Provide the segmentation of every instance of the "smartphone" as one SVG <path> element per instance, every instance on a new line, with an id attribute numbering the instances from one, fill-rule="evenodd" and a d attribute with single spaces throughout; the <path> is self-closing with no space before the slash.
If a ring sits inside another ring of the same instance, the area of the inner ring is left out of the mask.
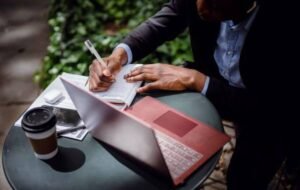
<path id="1" fill-rule="evenodd" d="M 81 122 L 81 119 L 77 111 L 75 110 L 64 108 L 57 107 L 45 105 L 41 106 L 44 107 L 52 111 L 55 116 L 56 116 L 57 120 L 57 125 L 61 126 L 70 127 L 74 127 L 78 126 Z"/>

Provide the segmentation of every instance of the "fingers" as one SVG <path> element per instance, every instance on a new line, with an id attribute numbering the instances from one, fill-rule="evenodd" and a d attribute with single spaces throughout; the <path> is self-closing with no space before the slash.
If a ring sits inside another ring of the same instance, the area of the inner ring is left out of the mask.
<path id="1" fill-rule="evenodd" d="M 89 87 L 90 91 L 96 92 L 105 91 L 110 87 L 111 83 L 103 83 L 100 85 L 94 81 L 90 79 L 89 82 Z"/>
<path id="2" fill-rule="evenodd" d="M 126 81 L 129 82 L 133 82 L 146 80 L 144 81 L 150 81 L 157 80 L 157 76 L 158 77 L 150 66 L 146 65 L 147 66 L 141 66 L 134 69 L 129 73 L 124 76 L 124 79 L 128 80 Z"/>
<path id="3" fill-rule="evenodd" d="M 95 59 L 91 65 L 90 64 L 89 71 L 90 69 L 89 78 L 89 89 L 92 91 L 104 91 L 108 89 L 110 85 L 114 82 L 114 78 L 113 78 L 109 69 L 105 68 L 96 60 Z"/>
<path id="4" fill-rule="evenodd" d="M 107 82 L 113 82 L 114 80 L 114 76 L 112 74 L 113 64 L 110 64 L 108 59 L 104 59 L 104 61 L 106 65 L 101 64 L 98 60 L 94 60 L 92 66 L 92 70 L 96 72 L 97 73 L 99 78 L 104 81 Z"/>
<path id="5" fill-rule="evenodd" d="M 187 73 L 182 70 L 182 68 L 165 64 L 154 64 L 150 65 L 147 65 L 137 68 L 133 70 L 125 76 L 125 79 L 130 82 L 141 81 L 143 80 L 149 82 L 145 86 L 141 87 L 137 90 L 137 92 L 142 93 L 153 90 L 172 90 L 179 91 L 187 89 L 185 81 L 187 80 L 189 82 L 191 78 L 191 76 Z"/>
<path id="6" fill-rule="evenodd" d="M 156 76 L 150 73 L 142 73 L 135 76 L 132 76 L 128 78 L 126 78 L 127 82 L 131 82 L 144 81 L 154 81 L 156 78 Z"/>
<path id="7" fill-rule="evenodd" d="M 140 93 L 145 93 L 152 90 L 160 89 L 160 85 L 161 86 L 159 81 L 155 81 L 155 82 L 148 83 L 141 87 L 137 89 L 137 92 Z"/>
<path id="8" fill-rule="evenodd" d="M 112 78 L 112 74 L 113 64 L 109 64 L 109 59 L 104 59 L 106 65 L 103 69 L 102 73 L 103 75 L 106 79 L 110 79 Z"/>
<path id="9" fill-rule="evenodd" d="M 112 83 L 110 82 L 106 82 L 102 80 L 100 80 L 98 76 L 95 72 L 91 71 L 90 73 L 89 80 L 89 89 L 92 91 L 104 91 L 108 89 Z"/>
<path id="10" fill-rule="evenodd" d="M 93 61 L 89 68 L 90 72 L 92 71 L 96 73 L 100 79 L 103 75 L 104 66 L 103 68 L 102 65 L 97 61 L 99 60 L 93 60 Z"/>

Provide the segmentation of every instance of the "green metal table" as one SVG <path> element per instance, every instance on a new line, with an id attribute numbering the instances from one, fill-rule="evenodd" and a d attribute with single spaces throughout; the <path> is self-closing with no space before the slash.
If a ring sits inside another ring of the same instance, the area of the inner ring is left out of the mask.
<path id="1" fill-rule="evenodd" d="M 2 158 L 4 172 L 10 185 L 13 189 L 24 190 L 41 189 L 46 190 L 51 189 L 60 190 L 79 190 L 83 189 L 96 190 L 102 189 L 105 190 L 136 190 L 156 190 L 167 189 L 164 185 L 154 177 L 147 174 L 143 175 L 143 170 L 134 167 L 134 164 L 130 163 L 108 147 L 100 143 L 88 134 L 83 141 L 79 141 L 65 138 L 58 138 L 59 150 L 60 154 L 50 161 L 43 161 L 35 158 L 30 144 L 21 128 L 13 126 L 10 130 L 5 140 Z M 193 92 L 173 93 L 159 92 L 148 94 L 156 98 L 172 107 L 221 131 L 223 131 L 220 118 L 217 112 L 210 102 L 205 97 L 198 93 Z M 214 169 L 218 161 L 221 154 L 221 149 L 195 172 L 189 177 L 185 183 L 175 188 L 178 190 L 188 190 L 198 188 Z"/>

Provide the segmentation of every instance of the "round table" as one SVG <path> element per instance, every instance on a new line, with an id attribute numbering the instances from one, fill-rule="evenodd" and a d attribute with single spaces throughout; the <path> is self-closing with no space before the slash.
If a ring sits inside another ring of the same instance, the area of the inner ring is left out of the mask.
<path id="1" fill-rule="evenodd" d="M 35 158 L 30 144 L 23 131 L 20 127 L 13 126 L 6 137 L 2 156 L 4 173 L 13 189 L 29 190 L 34 189 L 76 190 L 82 189 L 97 190 L 101 189 L 110 190 L 126 189 L 131 190 L 137 189 L 150 190 L 160 190 L 164 187 L 154 180 L 146 177 L 142 177 L 132 170 L 122 159 L 108 151 L 108 149 L 88 134 L 83 141 L 79 141 L 65 138 L 58 138 L 59 150 L 60 154 L 50 161 L 43 161 Z M 205 97 L 198 93 L 192 92 L 174 93 L 170 92 L 166 93 L 154 92 L 149 95 L 186 114 L 223 132 L 220 118 L 217 112 L 210 102 Z M 185 190 L 198 188 L 213 170 L 218 161 L 221 154 L 221 149 L 195 172 L 190 176 L 184 184 L 177 187 L 178 190 Z"/>

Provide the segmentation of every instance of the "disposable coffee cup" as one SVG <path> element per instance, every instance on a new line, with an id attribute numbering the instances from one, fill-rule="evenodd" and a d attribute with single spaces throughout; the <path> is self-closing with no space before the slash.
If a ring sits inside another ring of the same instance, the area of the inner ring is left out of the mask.
<path id="1" fill-rule="evenodd" d="M 26 112 L 22 120 L 22 127 L 31 143 L 35 156 L 40 159 L 45 160 L 53 158 L 58 152 L 57 140 L 56 133 L 56 121 L 57 123 L 56 117 L 52 112 L 52 111 L 46 108 L 41 107 L 37 107 L 30 110 Z"/>

